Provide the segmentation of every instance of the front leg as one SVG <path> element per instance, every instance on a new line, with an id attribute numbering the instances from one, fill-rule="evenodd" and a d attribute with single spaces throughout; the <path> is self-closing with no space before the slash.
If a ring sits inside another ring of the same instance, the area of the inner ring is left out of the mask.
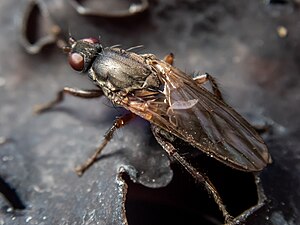
<path id="1" fill-rule="evenodd" d="M 129 114 L 126 114 L 121 117 L 117 118 L 112 126 L 105 135 L 104 138 L 104 139 L 100 145 L 91 157 L 87 159 L 85 163 L 81 165 L 76 167 L 75 170 L 78 176 L 80 176 L 91 166 L 96 162 L 98 157 L 101 153 L 102 151 L 109 142 L 113 137 L 115 131 L 120 128 L 128 124 L 132 119 L 136 117 L 136 115 L 130 112 Z"/>
<path id="2" fill-rule="evenodd" d="M 102 90 L 98 89 L 94 90 L 84 90 L 73 88 L 68 87 L 64 87 L 61 91 L 58 92 L 56 98 L 52 101 L 48 103 L 39 105 L 36 105 L 34 108 L 34 112 L 37 113 L 41 113 L 52 108 L 53 107 L 64 100 L 64 95 L 67 94 L 78 97 L 83 98 L 97 98 L 102 96 L 103 94 Z"/>

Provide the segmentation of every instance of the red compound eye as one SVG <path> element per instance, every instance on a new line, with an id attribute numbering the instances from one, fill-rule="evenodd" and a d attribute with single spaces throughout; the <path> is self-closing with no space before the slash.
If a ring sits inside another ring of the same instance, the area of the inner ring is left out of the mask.
<path id="1" fill-rule="evenodd" d="M 68 60 L 70 65 L 74 70 L 78 71 L 82 71 L 84 68 L 84 60 L 83 56 L 78 53 L 70 53 L 68 57 Z"/>
<path id="2" fill-rule="evenodd" d="M 99 39 L 91 37 L 92 38 L 86 38 L 81 40 L 87 42 L 94 44 L 101 42 L 99 40 Z"/>

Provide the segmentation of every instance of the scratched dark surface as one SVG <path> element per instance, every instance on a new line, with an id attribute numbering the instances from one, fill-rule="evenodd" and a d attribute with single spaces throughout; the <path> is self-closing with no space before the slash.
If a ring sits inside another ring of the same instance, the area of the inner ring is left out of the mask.
<path id="1" fill-rule="evenodd" d="M 0 225 L 7 224 L 126 224 L 124 207 L 126 207 L 128 224 L 219 224 L 222 220 L 211 198 L 207 197 L 207 193 L 179 168 L 174 167 L 174 178 L 172 182 L 173 173 L 169 166 L 170 162 L 164 152 L 152 137 L 147 123 L 139 119 L 117 133 L 112 142 L 108 145 L 99 161 L 82 177 L 78 179 L 73 168 L 84 161 L 101 141 L 104 134 L 116 116 L 122 115 L 123 111 L 112 107 L 106 99 L 86 100 L 67 97 L 65 102 L 49 112 L 38 116 L 32 113 L 33 105 L 51 100 L 59 89 L 65 86 L 88 88 L 93 87 L 87 78 L 74 73 L 67 64 L 65 55 L 54 45 L 49 45 L 36 55 L 27 54 L 20 43 L 20 26 L 28 0 L 0 2 L 0 188 Z M 69 31 L 76 38 L 101 35 L 104 45 L 122 44 L 124 49 L 141 44 L 145 47 L 137 51 L 144 53 L 152 53 L 162 57 L 170 52 L 175 54 L 175 65 L 188 73 L 209 72 L 217 78 L 227 102 L 255 123 L 266 122 L 272 126 L 264 136 L 274 162 L 261 173 L 262 183 L 268 200 L 263 208 L 248 218 L 247 224 L 299 225 L 300 193 L 300 118 L 300 65 L 300 23 L 299 4 L 296 0 L 284 1 L 201 1 L 151 1 L 148 11 L 134 17 L 117 19 L 79 16 L 69 4 L 56 0 L 43 0 L 44 6 L 48 11 L 49 18 L 34 17 L 30 24 L 30 31 L 39 33 L 48 29 L 49 19 L 63 30 L 61 36 L 67 36 Z M 232 191 L 239 201 L 243 203 L 243 193 L 247 199 L 247 187 Z M 126 206 L 124 202 L 126 190 L 125 180 L 129 184 Z"/>

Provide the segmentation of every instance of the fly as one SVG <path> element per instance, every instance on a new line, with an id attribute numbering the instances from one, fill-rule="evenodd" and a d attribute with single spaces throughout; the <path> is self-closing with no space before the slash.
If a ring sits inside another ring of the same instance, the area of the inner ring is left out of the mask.
<path id="1" fill-rule="evenodd" d="M 236 220 L 229 214 L 216 189 L 208 177 L 198 171 L 178 153 L 172 142 L 173 138 L 178 138 L 219 161 L 235 169 L 247 172 L 254 172 L 261 171 L 266 165 L 272 161 L 265 143 L 253 127 L 240 115 L 224 102 L 220 91 L 213 77 L 208 74 L 201 75 L 193 78 L 180 70 L 173 66 L 173 54 L 168 55 L 162 60 L 151 54 L 138 54 L 115 47 L 103 47 L 98 39 L 92 38 L 81 39 L 77 41 L 70 37 L 69 42 L 70 46 L 63 49 L 67 52 L 70 66 L 75 70 L 87 74 L 98 88 L 94 90 L 83 90 L 66 87 L 59 91 L 56 99 L 46 104 L 37 106 L 35 110 L 38 113 L 45 111 L 62 101 L 65 93 L 82 98 L 97 98 L 104 95 L 114 103 L 127 109 L 130 113 L 116 119 L 114 123 L 106 134 L 102 143 L 91 157 L 82 165 L 76 168 L 77 175 L 82 175 L 97 159 L 101 152 L 112 138 L 115 131 L 129 123 L 135 116 L 139 116 L 150 122 L 152 131 L 157 141 L 169 155 L 175 159 L 197 180 L 202 182 L 214 198 L 225 218 L 225 223 L 232 223 Z M 212 92 L 202 86 L 207 82 L 212 86 Z"/>

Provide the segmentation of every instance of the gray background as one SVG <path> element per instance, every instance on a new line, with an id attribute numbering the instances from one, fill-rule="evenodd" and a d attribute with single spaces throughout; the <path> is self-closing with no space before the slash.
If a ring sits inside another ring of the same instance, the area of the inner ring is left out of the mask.
<path id="1" fill-rule="evenodd" d="M 87 78 L 77 74 L 69 68 L 64 54 L 52 44 L 35 55 L 29 55 L 20 44 L 20 25 L 24 16 L 24 10 L 29 1 L 0 1 L 0 136 L 3 140 L 0 146 L 0 170 L 1 186 L 9 185 L 22 202 L 26 209 L 13 211 L 8 201 L 0 194 L 0 225 L 5 224 L 119 224 L 126 223 L 123 210 L 126 185 L 118 172 L 126 171 L 133 180 L 146 186 L 156 188 L 166 186 L 172 178 L 172 172 L 169 167 L 169 161 L 164 152 L 154 141 L 147 123 L 139 119 L 117 133 L 114 139 L 106 148 L 101 159 L 82 178 L 78 178 L 74 172 L 74 167 L 84 161 L 101 141 L 104 134 L 116 116 L 122 115 L 122 109 L 116 109 L 105 99 L 91 100 L 87 101 L 70 97 L 62 104 L 50 112 L 37 116 L 32 113 L 32 108 L 35 104 L 46 102 L 54 97 L 56 92 L 64 86 L 87 88 L 93 87 Z M 175 53 L 175 65 L 188 73 L 201 72 L 208 72 L 216 77 L 221 86 L 226 101 L 244 115 L 256 122 L 265 121 L 272 125 L 272 132 L 263 135 L 275 162 L 264 170 L 261 177 L 268 200 L 265 207 L 249 218 L 249 224 L 299 224 L 300 182 L 299 184 L 300 156 L 299 140 L 300 122 L 299 118 L 300 88 L 299 70 L 300 52 L 299 40 L 300 30 L 300 15 L 297 1 L 284 1 L 278 4 L 268 4 L 268 1 L 191 1 L 151 1 L 149 10 L 136 17 L 117 19 L 79 16 L 69 4 L 61 4 L 53 0 L 44 2 L 53 21 L 62 28 L 62 34 L 67 36 L 69 31 L 77 38 L 101 35 L 101 39 L 106 46 L 120 44 L 125 48 L 143 44 L 144 48 L 137 51 L 143 53 L 152 53 L 161 58 L 170 52 Z M 41 19 L 39 23 L 33 23 L 29 26 L 37 32 L 47 28 L 47 22 Z M 280 25 L 287 28 L 288 36 L 281 38 L 278 34 L 277 29 Z M 211 219 L 211 224 L 219 224 Z"/>

